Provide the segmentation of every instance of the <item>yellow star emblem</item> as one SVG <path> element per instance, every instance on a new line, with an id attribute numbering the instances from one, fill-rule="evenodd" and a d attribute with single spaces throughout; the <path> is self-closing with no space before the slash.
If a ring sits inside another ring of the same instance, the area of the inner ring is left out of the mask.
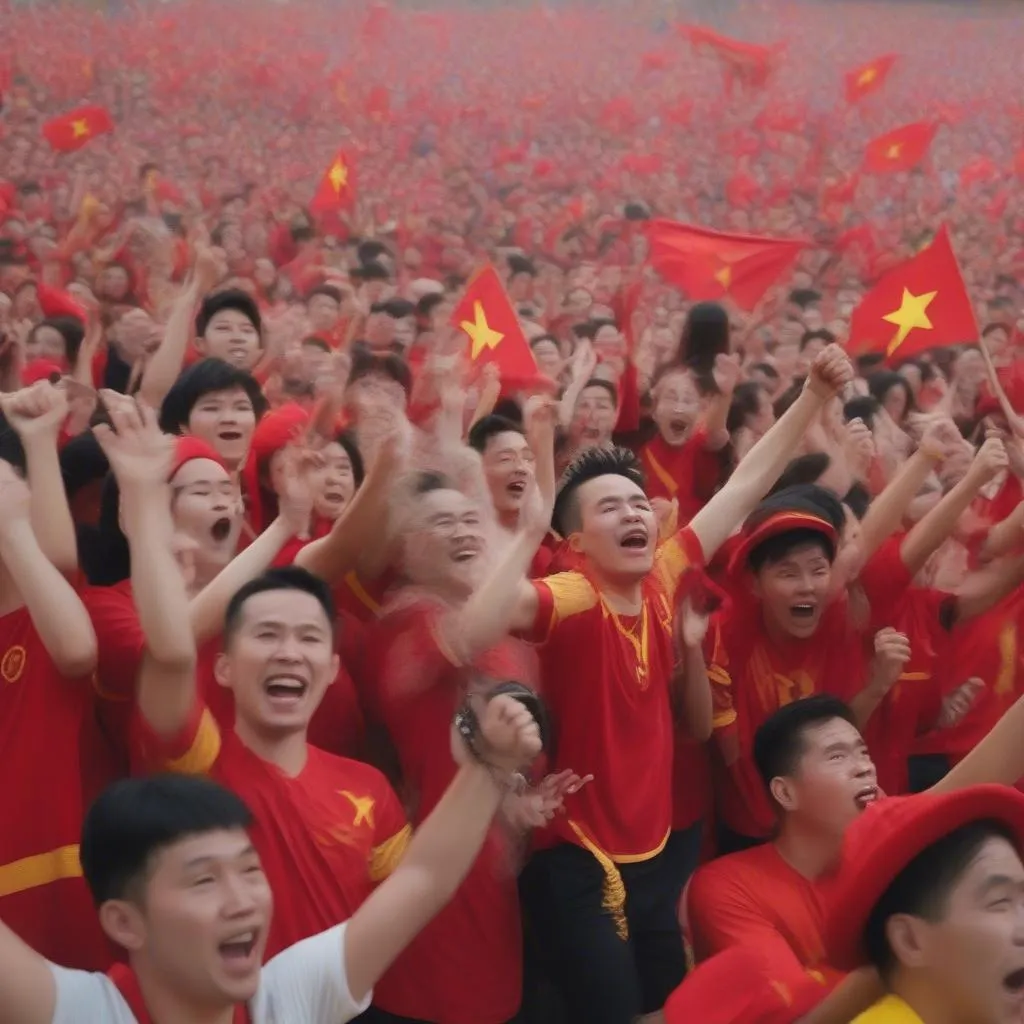
<path id="1" fill-rule="evenodd" d="M 487 320 L 482 301 L 474 301 L 474 321 L 461 321 L 460 327 L 472 340 L 471 357 L 475 361 L 485 349 L 494 349 L 504 339 L 505 335 L 491 328 Z"/>
<path id="2" fill-rule="evenodd" d="M 353 827 L 365 823 L 371 828 L 375 827 L 373 815 L 375 802 L 371 796 L 359 797 L 348 791 L 339 791 L 340 795 L 346 798 L 352 805 L 355 811 Z"/>
<path id="3" fill-rule="evenodd" d="M 347 186 L 348 178 L 348 170 L 343 161 L 339 158 L 334 163 L 331 168 L 328 176 L 330 181 L 336 192 L 340 193 L 343 187 Z"/>
<path id="4" fill-rule="evenodd" d="M 89 129 L 88 122 L 84 119 L 75 119 L 72 123 L 73 138 L 77 138 L 88 137 L 89 133 Z"/>
<path id="5" fill-rule="evenodd" d="M 878 74 L 877 69 L 873 67 L 869 67 L 863 71 L 858 78 L 858 85 L 863 86 L 867 85 L 874 81 Z"/>
<path id="6" fill-rule="evenodd" d="M 900 157 L 902 150 L 902 144 L 898 143 L 890 145 L 886 151 L 886 159 L 895 160 Z"/>
<path id="7" fill-rule="evenodd" d="M 937 291 L 915 295 L 904 286 L 900 309 L 882 317 L 883 320 L 898 327 L 897 333 L 887 348 L 887 355 L 891 355 L 906 339 L 914 329 L 933 330 L 933 325 L 927 314 L 927 309 L 938 293 Z"/>
<path id="8" fill-rule="evenodd" d="M 732 281 L 732 270 L 731 266 L 727 264 L 723 264 L 721 268 L 714 273 L 714 279 L 727 291 L 730 286 Z"/>

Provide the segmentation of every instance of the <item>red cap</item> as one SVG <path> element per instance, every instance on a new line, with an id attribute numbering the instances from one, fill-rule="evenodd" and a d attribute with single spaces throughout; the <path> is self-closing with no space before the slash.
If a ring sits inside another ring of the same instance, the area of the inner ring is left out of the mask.
<path id="1" fill-rule="evenodd" d="M 781 510 L 760 521 L 749 530 L 745 527 L 732 554 L 728 572 L 734 573 L 744 569 L 753 550 L 766 541 L 783 533 L 796 530 L 807 530 L 819 533 L 829 541 L 835 551 L 838 539 L 835 527 L 829 520 L 805 511 L 791 510 Z"/>
<path id="2" fill-rule="evenodd" d="M 757 949 L 736 945 L 698 965 L 668 999 L 664 1010 L 665 1024 L 794 1024 L 816 1006 L 829 992 L 829 988 L 808 976 L 795 988 L 774 978 L 768 961 Z"/>
<path id="3" fill-rule="evenodd" d="M 226 465 L 217 451 L 207 442 L 197 437 L 186 435 L 176 437 L 174 456 L 168 475 L 168 480 L 172 480 L 177 473 L 187 462 L 197 459 L 208 459 L 227 469 Z"/>
<path id="4" fill-rule="evenodd" d="M 901 871 L 930 846 L 966 824 L 990 819 L 1005 825 L 1016 838 L 1018 849 L 1024 851 L 1024 796 L 1013 788 L 994 784 L 973 786 L 943 794 L 923 793 L 911 796 L 883 798 L 869 807 L 847 830 L 827 912 L 825 934 L 829 965 L 841 971 L 852 971 L 868 962 L 862 938 L 872 910 Z"/>
<path id="5" fill-rule="evenodd" d="M 258 465 L 270 459 L 273 454 L 298 440 L 306 431 L 310 422 L 310 412 L 296 403 L 287 403 L 268 413 L 259 421 L 254 433 L 251 448 L 251 455 Z"/>
<path id="6" fill-rule="evenodd" d="M 87 320 L 87 313 L 83 306 L 67 292 L 44 283 L 39 283 L 36 288 L 40 307 L 45 317 L 67 316 L 77 318 L 84 324 Z"/>
<path id="7" fill-rule="evenodd" d="M 58 363 L 52 360 L 39 358 L 31 361 L 24 366 L 21 376 L 22 385 L 27 387 L 43 380 L 54 382 L 65 374 L 65 369 Z"/>

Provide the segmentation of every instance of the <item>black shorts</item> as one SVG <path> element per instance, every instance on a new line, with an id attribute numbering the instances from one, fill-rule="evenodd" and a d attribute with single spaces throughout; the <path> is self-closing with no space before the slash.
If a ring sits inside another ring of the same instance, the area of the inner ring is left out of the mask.
<path id="1" fill-rule="evenodd" d="M 565 844 L 535 854 L 521 876 L 520 888 L 530 929 L 552 981 L 561 990 L 570 1024 L 631 1024 L 638 1015 L 658 1011 L 686 974 L 685 950 L 677 912 L 683 887 L 696 866 L 700 847 L 700 825 L 671 835 L 665 849 L 651 860 L 618 866 L 625 888 L 628 938 L 622 939 L 611 914 L 603 907 L 604 871 L 593 855 L 581 847 Z"/>

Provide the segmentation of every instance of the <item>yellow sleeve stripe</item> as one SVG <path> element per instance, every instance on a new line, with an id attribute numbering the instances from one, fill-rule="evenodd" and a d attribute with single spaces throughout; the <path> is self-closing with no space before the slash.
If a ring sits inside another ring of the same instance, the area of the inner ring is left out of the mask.
<path id="1" fill-rule="evenodd" d="M 737 719 L 737 715 L 736 711 L 730 708 L 713 714 L 713 729 L 723 729 L 732 725 Z"/>
<path id="2" fill-rule="evenodd" d="M 371 880 L 376 883 L 385 879 L 393 872 L 404 855 L 407 849 L 412 836 L 412 827 L 407 824 L 397 833 L 374 848 L 371 853 L 369 868 Z"/>
<path id="3" fill-rule="evenodd" d="M 690 567 L 691 563 L 676 533 L 661 545 L 656 552 L 654 570 L 658 582 L 665 592 L 670 595 L 674 594 L 684 574 Z"/>
<path id="4" fill-rule="evenodd" d="M 724 669 L 717 665 L 712 665 L 707 668 L 707 673 L 709 682 L 725 687 L 731 687 L 732 683 L 731 676 Z"/>
<path id="5" fill-rule="evenodd" d="M 69 845 L 51 851 L 27 857 L 0 866 L 0 898 L 43 886 L 59 880 L 81 877 L 82 873 L 79 857 L 79 845 Z"/>
<path id="6" fill-rule="evenodd" d="M 221 738 L 219 729 L 209 710 L 204 709 L 195 737 L 188 751 L 182 757 L 165 762 L 167 770 L 175 773 L 191 775 L 204 775 L 209 773 L 217 759 L 221 749 Z"/>
<path id="7" fill-rule="evenodd" d="M 542 581 L 552 594 L 554 621 L 560 621 L 577 614 L 585 612 L 597 606 L 599 600 L 597 592 L 585 576 L 578 572 L 568 571 L 549 576 Z"/>

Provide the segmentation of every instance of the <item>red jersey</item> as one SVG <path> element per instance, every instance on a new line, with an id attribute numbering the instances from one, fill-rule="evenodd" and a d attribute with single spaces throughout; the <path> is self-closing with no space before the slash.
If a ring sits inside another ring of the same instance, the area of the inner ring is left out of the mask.
<path id="1" fill-rule="evenodd" d="M 135 737 L 143 763 L 151 770 L 172 770 L 189 774 L 208 774 L 240 796 L 253 811 L 254 823 L 250 833 L 277 899 L 266 953 L 269 958 L 291 945 L 347 920 L 381 879 L 388 875 L 404 852 L 411 833 L 398 800 L 384 776 L 373 767 L 308 747 L 308 760 L 299 775 L 292 778 L 248 749 L 232 730 L 222 734 L 209 710 L 199 701 L 181 735 L 168 740 L 158 736 L 137 717 Z"/>
<path id="2" fill-rule="evenodd" d="M 843 976 L 826 965 L 823 934 L 826 905 L 821 884 L 804 878 L 783 859 L 771 843 L 717 859 L 699 868 L 689 885 L 687 911 L 695 957 L 700 962 L 733 946 L 746 946 L 760 951 L 771 966 L 774 979 L 790 987 L 804 983 L 808 974 L 829 989 Z"/>
<path id="3" fill-rule="evenodd" d="M 522 983 L 521 929 L 516 874 L 508 838 L 496 824 L 466 879 L 454 897 L 403 953 L 386 979 L 390 986 L 377 989 L 376 1002 L 399 1016 L 457 1024 L 502 1024 L 515 1016 L 520 1003 Z M 370 686 L 371 715 L 386 727 L 397 753 L 414 810 L 412 820 L 419 824 L 436 805 L 457 771 L 449 748 L 452 715 L 467 690 L 467 670 L 457 666 L 440 638 L 438 622 L 448 607 L 423 597 L 389 611 L 368 631 L 367 679 Z M 477 659 L 473 669 L 495 681 L 516 680 L 531 685 L 536 674 L 532 652 L 524 645 L 509 639 Z"/>
<path id="4" fill-rule="evenodd" d="M 765 629 L 760 602 L 736 592 L 733 601 L 714 615 L 706 640 L 705 650 L 714 703 L 714 729 L 720 741 L 734 733 L 739 746 L 739 759 L 717 772 L 716 785 L 717 805 L 724 823 L 733 831 L 748 837 L 767 838 L 775 826 L 775 816 L 752 757 L 754 736 L 760 725 L 784 705 L 819 692 L 828 692 L 847 700 L 865 686 L 865 665 L 860 638 L 849 626 L 846 600 L 835 600 L 825 609 L 816 633 L 808 639 L 774 638 Z"/>
<path id="5" fill-rule="evenodd" d="M 79 843 L 84 811 L 81 755 L 84 735 L 92 725 L 89 680 L 67 680 L 60 675 L 37 632 L 26 607 L 0 616 L 0 746 L 8 779 L 0 797 L 0 919 L 34 949 L 58 965 L 87 970 L 105 970 L 113 961 L 112 951 L 98 924 L 98 919 L 79 863 Z"/>
<path id="6" fill-rule="evenodd" d="M 722 466 L 719 453 L 707 449 L 708 434 L 704 426 L 698 426 L 681 446 L 669 446 L 660 433 L 640 449 L 639 455 L 645 475 L 645 490 L 649 497 L 679 501 L 679 524 L 687 524 L 712 496 L 720 478 Z"/>
<path id="7" fill-rule="evenodd" d="M 552 716 L 555 738 L 552 772 L 570 768 L 582 774 L 594 774 L 594 781 L 571 799 L 567 812 L 536 837 L 541 845 L 570 841 L 614 862 L 642 861 L 657 855 L 666 843 L 673 819 L 673 727 L 670 691 L 674 662 L 672 626 L 677 590 L 688 568 L 703 562 L 698 538 L 687 527 L 657 549 L 654 569 L 643 583 L 641 612 L 635 616 L 616 615 L 583 572 L 568 571 L 534 583 L 540 603 L 530 638 L 539 643 L 545 696 Z"/>

